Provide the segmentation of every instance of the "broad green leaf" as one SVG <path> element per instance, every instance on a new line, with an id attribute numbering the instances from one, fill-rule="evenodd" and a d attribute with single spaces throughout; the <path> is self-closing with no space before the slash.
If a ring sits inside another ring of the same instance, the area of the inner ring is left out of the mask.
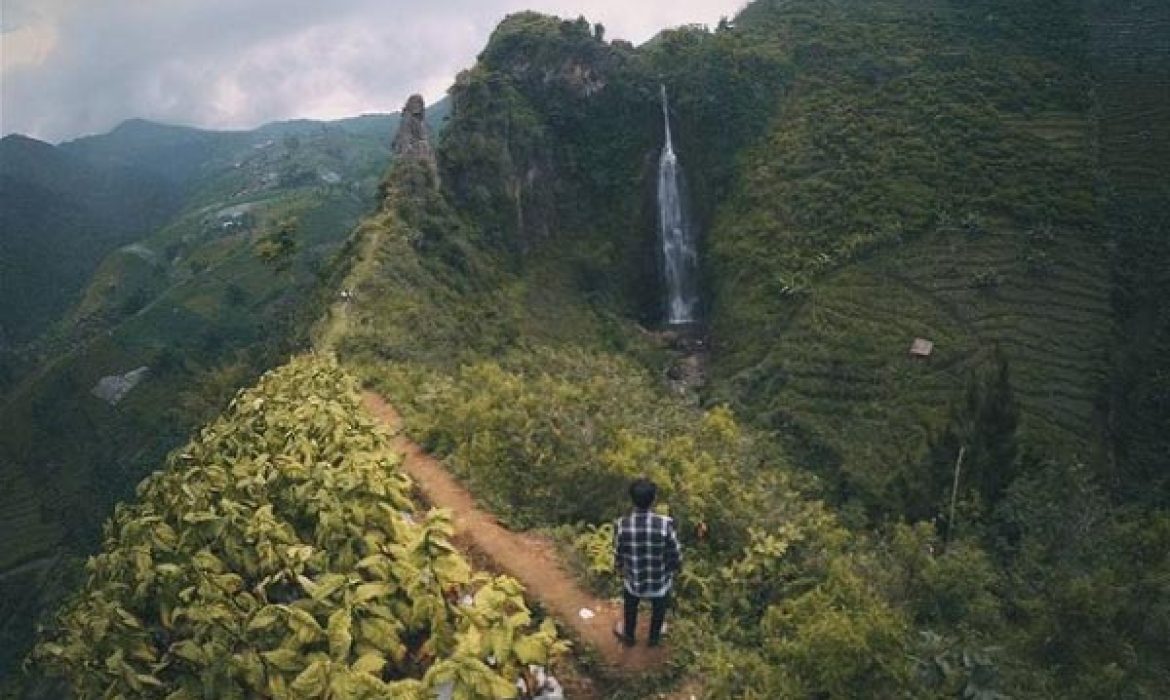
<path id="1" fill-rule="evenodd" d="M 316 600 L 322 600 L 327 598 L 337 591 L 346 586 L 349 580 L 347 576 L 343 574 L 326 574 L 316 580 L 314 590 L 309 593 Z"/>
<path id="2" fill-rule="evenodd" d="M 546 656 L 548 649 L 547 645 L 540 637 L 533 635 L 529 635 L 516 638 L 512 645 L 512 651 L 522 664 L 543 664 L 547 662 Z"/>
<path id="3" fill-rule="evenodd" d="M 261 630 L 268 629 L 280 619 L 281 614 L 281 610 L 278 606 L 272 605 L 267 605 L 256 612 L 248 623 L 247 629 L 252 630 Z"/>
<path id="4" fill-rule="evenodd" d="M 310 644 L 324 637 L 325 633 L 321 626 L 311 614 L 297 607 L 288 606 L 284 608 L 289 614 L 289 625 L 294 633 L 297 642 L 301 645 Z"/>
<path id="5" fill-rule="evenodd" d="M 354 590 L 353 601 L 356 603 L 363 603 L 373 599 L 390 595 L 393 593 L 396 587 L 392 584 L 384 582 L 376 582 L 374 583 L 366 583 L 358 585 Z"/>
<path id="6" fill-rule="evenodd" d="M 328 662 L 316 661 L 303 670 L 294 680 L 288 689 L 295 697 L 304 698 L 319 698 L 324 695 L 329 683 Z"/>
<path id="7" fill-rule="evenodd" d="M 172 645 L 170 649 L 170 653 L 194 664 L 203 665 L 207 664 L 207 657 L 203 650 L 197 643 L 192 640 L 183 640 Z"/>
<path id="8" fill-rule="evenodd" d="M 348 609 L 339 609 L 329 617 L 327 632 L 330 648 L 330 655 L 337 661 L 343 663 L 347 662 L 353 639 L 351 633 L 351 616 Z"/>
<path id="9" fill-rule="evenodd" d="M 302 655 L 294 649 L 282 648 L 260 653 L 267 663 L 282 671 L 290 672 L 300 670 L 304 665 L 304 659 Z"/>
<path id="10" fill-rule="evenodd" d="M 370 674 L 376 676 L 380 676 L 386 664 L 386 659 L 380 654 L 373 652 L 368 652 L 363 654 L 353 663 L 352 668 L 356 671 Z"/>

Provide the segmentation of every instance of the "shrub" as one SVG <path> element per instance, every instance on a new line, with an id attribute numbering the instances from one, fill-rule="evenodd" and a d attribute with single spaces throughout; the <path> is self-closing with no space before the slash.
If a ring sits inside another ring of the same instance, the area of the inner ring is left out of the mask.
<path id="1" fill-rule="evenodd" d="M 407 495 L 410 485 L 387 449 L 386 437 L 361 413 L 355 383 L 331 360 L 304 356 L 264 376 L 256 388 L 238 394 L 226 413 L 170 457 L 168 468 L 149 477 L 139 486 L 140 503 L 119 506 L 106 528 L 103 551 L 89 560 L 87 584 L 66 606 L 35 651 L 35 659 L 68 680 L 79 698 L 118 696 L 184 698 L 207 697 L 433 697 L 438 688 L 448 687 L 459 696 L 510 695 L 514 678 L 524 663 L 545 663 L 562 649 L 550 620 L 534 631 L 517 582 L 474 572 L 451 545 L 452 527 L 444 512 L 417 513 Z"/>

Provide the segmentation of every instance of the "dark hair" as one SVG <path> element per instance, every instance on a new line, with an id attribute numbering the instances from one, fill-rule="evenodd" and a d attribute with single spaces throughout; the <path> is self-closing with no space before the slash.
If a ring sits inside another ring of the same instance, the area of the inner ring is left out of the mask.
<path id="1" fill-rule="evenodd" d="M 653 503 L 656 497 L 657 487 L 651 480 L 643 477 L 633 481 L 629 489 L 629 494 L 631 499 L 636 507 L 642 509 L 649 508 Z"/>

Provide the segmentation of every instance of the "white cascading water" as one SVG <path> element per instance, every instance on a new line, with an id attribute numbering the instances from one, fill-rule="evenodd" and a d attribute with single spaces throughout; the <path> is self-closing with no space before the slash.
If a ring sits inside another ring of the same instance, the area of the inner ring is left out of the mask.
<path id="1" fill-rule="evenodd" d="M 663 114 L 665 127 L 665 143 L 659 162 L 657 190 L 660 240 L 663 252 L 666 293 L 667 323 L 672 324 L 686 324 L 695 322 L 698 303 L 697 282 L 697 252 L 693 227 L 686 214 L 681 186 L 682 172 L 672 145 L 666 89 L 663 85 L 661 89 Z"/>

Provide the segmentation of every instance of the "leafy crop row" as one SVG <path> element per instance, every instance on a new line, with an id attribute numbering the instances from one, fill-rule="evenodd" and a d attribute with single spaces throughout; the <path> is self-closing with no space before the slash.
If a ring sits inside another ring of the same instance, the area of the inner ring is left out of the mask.
<path id="1" fill-rule="evenodd" d="M 459 697 L 511 696 L 518 671 L 529 663 L 545 663 L 565 648 L 548 619 L 537 630 L 515 580 L 475 573 L 451 544 L 452 526 L 443 511 L 417 512 L 409 498 L 410 480 L 399 471 L 384 434 L 361 412 L 355 383 L 329 358 L 303 357 L 264 376 L 256 388 L 238 394 L 228 411 L 170 458 L 168 468 L 142 482 L 136 504 L 120 506 L 106 528 L 105 547 L 87 564 L 88 580 L 37 648 L 36 659 L 68 679 L 78 697 L 242 697 L 425 698 L 444 687 Z"/>

